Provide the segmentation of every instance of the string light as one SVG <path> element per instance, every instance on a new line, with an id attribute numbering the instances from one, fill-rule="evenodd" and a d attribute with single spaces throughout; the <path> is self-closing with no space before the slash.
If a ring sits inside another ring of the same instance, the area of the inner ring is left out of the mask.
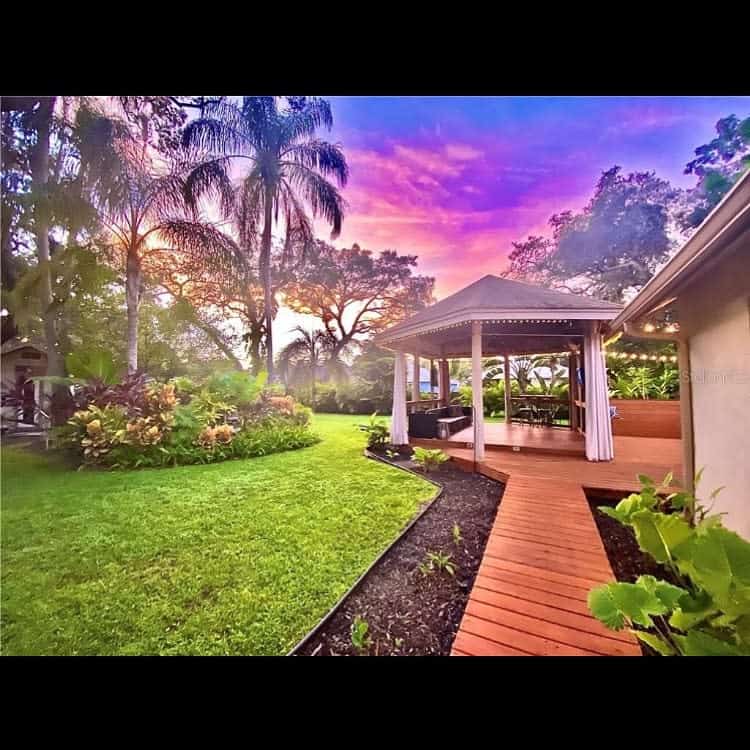
<path id="1" fill-rule="evenodd" d="M 650 333 L 655 331 L 656 327 L 653 323 L 647 322 L 643 327 L 644 332 Z"/>

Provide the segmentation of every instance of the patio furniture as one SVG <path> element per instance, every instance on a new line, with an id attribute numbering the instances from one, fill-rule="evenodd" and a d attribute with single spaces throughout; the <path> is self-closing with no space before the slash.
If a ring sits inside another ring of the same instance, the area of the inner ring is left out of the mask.
<path id="1" fill-rule="evenodd" d="M 472 425 L 471 407 L 464 407 L 460 405 L 451 405 L 408 415 L 408 432 L 411 437 L 424 438 L 434 438 L 448 439 L 450 435 Z"/>

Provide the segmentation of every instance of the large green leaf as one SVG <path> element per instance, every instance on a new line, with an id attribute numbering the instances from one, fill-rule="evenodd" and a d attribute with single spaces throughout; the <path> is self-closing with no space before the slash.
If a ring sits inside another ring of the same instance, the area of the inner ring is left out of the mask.
<path id="1" fill-rule="evenodd" d="M 701 592 L 694 596 L 686 595 L 679 601 L 679 605 L 675 610 L 669 620 L 669 625 L 683 631 L 687 631 L 718 613 L 718 610 L 712 598 L 705 592 Z"/>
<path id="2" fill-rule="evenodd" d="M 674 547 L 676 563 L 680 571 L 708 593 L 714 600 L 718 608 L 730 616 L 737 617 L 750 614 L 750 544 L 735 533 L 721 526 L 713 525 L 701 529 Z"/>
<path id="3" fill-rule="evenodd" d="M 673 647 L 659 636 L 641 631 L 634 631 L 633 632 L 638 639 L 645 643 L 663 656 L 675 655 L 676 653 Z"/>
<path id="4" fill-rule="evenodd" d="M 66 358 L 65 362 L 68 373 L 73 377 L 88 380 L 99 380 L 107 384 L 115 384 L 118 379 L 117 365 L 112 354 L 106 350 L 98 348 L 94 348 L 87 350 L 81 350 L 70 353 Z"/>
<path id="5" fill-rule="evenodd" d="M 673 585 L 649 575 L 643 575 L 637 579 L 636 584 L 644 588 L 658 598 L 662 603 L 667 611 L 673 610 L 681 599 L 686 596 L 688 592 L 684 589 Z"/>
<path id="6" fill-rule="evenodd" d="M 620 630 L 630 622 L 647 627 L 653 627 L 652 615 L 660 615 L 667 612 L 667 608 L 657 595 L 646 586 L 641 583 L 634 584 L 618 582 L 602 585 L 589 592 L 588 599 L 588 606 L 593 615 L 609 628 L 615 630 Z"/>
<path id="7" fill-rule="evenodd" d="M 685 656 L 739 656 L 748 654 L 730 642 L 721 640 L 703 631 L 697 630 L 692 630 L 685 636 L 674 635 L 675 640 L 679 645 L 682 651 Z"/>
<path id="8" fill-rule="evenodd" d="M 645 510 L 649 510 L 653 508 L 656 502 L 656 496 L 653 492 L 645 491 L 640 494 L 632 494 L 622 500 L 613 508 L 606 506 L 599 506 L 598 510 L 624 524 L 629 524 L 633 514 Z"/>
<path id="9" fill-rule="evenodd" d="M 673 550 L 692 535 L 693 531 L 687 522 L 677 515 L 668 515 L 648 510 L 641 510 L 631 516 L 630 523 L 634 529 L 640 549 L 652 556 L 657 562 L 664 563 L 672 562 Z"/>

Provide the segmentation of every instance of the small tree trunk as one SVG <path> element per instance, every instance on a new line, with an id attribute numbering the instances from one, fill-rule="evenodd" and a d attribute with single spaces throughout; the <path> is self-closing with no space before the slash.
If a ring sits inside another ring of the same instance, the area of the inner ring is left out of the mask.
<path id="1" fill-rule="evenodd" d="M 274 362 L 273 357 L 272 324 L 273 315 L 272 313 L 273 297 L 271 285 L 271 250 L 272 228 L 272 206 L 273 194 L 271 189 L 267 187 L 265 198 L 265 216 L 262 240 L 261 256 L 260 260 L 261 272 L 264 295 L 264 309 L 266 348 L 266 365 L 269 383 L 273 381 L 274 376 L 273 369 Z"/>
<path id="2" fill-rule="evenodd" d="M 54 376 L 65 376 L 64 360 L 58 339 L 50 267 L 50 245 L 49 241 L 50 215 L 48 200 L 46 195 L 49 178 L 49 155 L 51 123 L 56 97 L 42 97 L 36 114 L 37 140 L 31 161 L 32 183 L 32 190 L 35 196 L 34 211 L 34 236 L 41 276 L 41 303 L 45 343 L 47 351 L 47 374 Z M 64 386 L 52 385 L 51 421 L 53 425 L 61 424 L 66 419 L 66 404 L 70 399 Z"/>
<path id="3" fill-rule="evenodd" d="M 138 316 L 140 296 L 140 280 L 141 272 L 139 260 L 135 251 L 130 249 L 128 253 L 126 264 L 126 295 L 127 317 L 127 363 L 128 375 L 136 372 L 138 368 Z"/>

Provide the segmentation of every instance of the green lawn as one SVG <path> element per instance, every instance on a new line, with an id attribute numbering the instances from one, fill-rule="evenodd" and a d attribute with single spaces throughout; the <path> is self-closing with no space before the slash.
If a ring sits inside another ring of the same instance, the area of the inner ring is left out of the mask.
<path id="1" fill-rule="evenodd" d="M 367 418 L 337 415 L 316 415 L 313 426 L 324 440 L 311 448 L 264 457 L 205 466 L 125 472 L 75 472 L 49 462 L 46 457 L 5 449 L 2 458 L 2 652 L 6 654 L 283 654 L 301 638 L 340 597 L 433 492 L 432 484 L 361 457 L 365 436 L 353 427 Z"/>

